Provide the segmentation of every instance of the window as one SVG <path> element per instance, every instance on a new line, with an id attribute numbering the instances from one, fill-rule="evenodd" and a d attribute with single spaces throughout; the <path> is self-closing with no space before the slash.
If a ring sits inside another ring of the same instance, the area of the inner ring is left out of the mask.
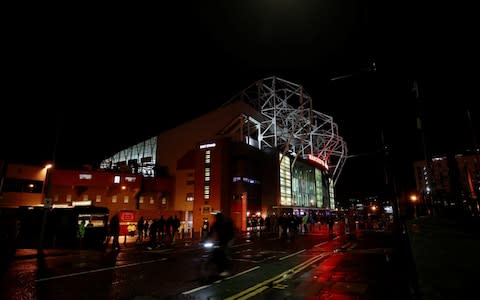
<path id="1" fill-rule="evenodd" d="M 82 180 L 91 180 L 93 176 L 90 174 L 79 174 L 79 179 Z"/>
<path id="2" fill-rule="evenodd" d="M 201 206 L 201 211 L 203 215 L 207 215 L 211 213 L 211 206 L 209 205 L 205 205 Z"/>
<path id="3" fill-rule="evenodd" d="M 126 176 L 125 179 L 126 182 L 132 182 L 132 183 L 136 181 L 136 177 L 130 176 Z"/>
<path id="4" fill-rule="evenodd" d="M 187 193 L 186 197 L 186 201 L 190 202 L 194 201 L 194 197 L 193 193 Z"/>
<path id="5" fill-rule="evenodd" d="M 120 179 L 121 179 L 119 175 L 115 175 L 114 178 L 114 183 L 118 184 L 119 182 L 120 184 Z"/>
<path id="6" fill-rule="evenodd" d="M 43 186 L 43 182 L 42 181 L 38 181 L 22 179 L 17 179 L 7 178 L 4 182 L 3 191 L 5 192 L 9 192 L 32 193 L 42 193 Z"/>
<path id="7" fill-rule="evenodd" d="M 204 199 L 209 199 L 210 197 L 210 187 L 211 186 L 207 185 L 205 186 L 204 187 Z"/>
<path id="8" fill-rule="evenodd" d="M 101 195 L 96 195 L 96 200 L 97 204 L 99 202 L 101 202 Z"/>
<path id="9" fill-rule="evenodd" d="M 123 202 L 126 203 L 130 202 L 129 201 L 129 197 L 130 196 L 126 195 L 125 194 Z"/>
<path id="10" fill-rule="evenodd" d="M 113 195 L 115 196 L 112 196 L 112 203 L 117 203 L 117 195 Z"/>
<path id="11" fill-rule="evenodd" d="M 210 181 L 211 171 L 209 167 L 206 167 L 205 170 L 205 176 L 204 178 L 205 182 L 209 182 Z"/>
<path id="12" fill-rule="evenodd" d="M 205 164 L 210 164 L 211 162 L 211 152 L 210 150 L 206 150 L 205 153 Z"/>

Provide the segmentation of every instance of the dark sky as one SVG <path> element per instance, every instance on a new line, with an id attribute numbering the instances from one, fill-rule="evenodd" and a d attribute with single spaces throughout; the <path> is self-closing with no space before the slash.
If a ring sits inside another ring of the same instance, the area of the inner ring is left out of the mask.
<path id="1" fill-rule="evenodd" d="M 402 175 L 408 177 L 411 160 L 423 157 L 415 120 L 420 108 L 425 118 L 427 144 L 433 153 L 471 148 L 473 135 L 478 137 L 480 116 L 478 106 L 478 35 L 472 9 L 467 7 L 429 6 L 411 0 L 387 4 L 382 1 L 318 1 L 260 0 L 256 1 L 213 1 L 189 5 L 164 4 L 158 7 L 50 7 L 24 7 L 10 12 L 10 20 L 4 29 L 3 60 L 5 79 L 1 121 L 3 136 L 0 159 L 39 164 L 52 159 L 54 151 L 57 165 L 68 167 L 97 162 L 126 147 L 215 108 L 255 81 L 272 75 L 302 85 L 312 97 L 316 110 L 333 116 L 352 155 L 365 154 L 347 161 L 339 185 L 353 194 L 373 194 L 382 180 L 382 159 L 376 152 L 382 149 L 382 137 Z M 419 83 L 420 99 L 416 99 L 411 89 L 414 79 Z M 331 81 L 330 78 L 347 75 L 344 79 Z M 368 183 L 357 178 L 373 178 Z M 475 134 L 470 129 L 470 124 L 475 125 Z M 472 122 L 466 117 L 469 109 Z M 370 69 L 374 62 L 377 70 Z"/>

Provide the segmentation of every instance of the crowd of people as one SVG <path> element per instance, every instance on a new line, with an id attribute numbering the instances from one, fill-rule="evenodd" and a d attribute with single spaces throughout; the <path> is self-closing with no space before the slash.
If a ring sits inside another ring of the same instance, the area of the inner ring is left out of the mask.
<path id="1" fill-rule="evenodd" d="M 146 241 L 146 249 L 151 250 L 159 247 L 163 244 L 173 245 L 180 233 L 180 221 L 177 215 L 166 218 L 163 215 L 158 218 L 149 220 L 141 216 L 135 225 L 135 224 L 129 224 L 128 230 L 128 234 L 133 236 L 136 234 L 136 244 L 141 247 Z M 112 250 L 120 250 L 120 222 L 118 214 L 114 214 L 109 221 L 107 241 L 105 242 L 107 246 L 111 243 Z M 133 227 L 131 225 L 135 226 L 135 233 L 132 235 L 131 232 Z"/>

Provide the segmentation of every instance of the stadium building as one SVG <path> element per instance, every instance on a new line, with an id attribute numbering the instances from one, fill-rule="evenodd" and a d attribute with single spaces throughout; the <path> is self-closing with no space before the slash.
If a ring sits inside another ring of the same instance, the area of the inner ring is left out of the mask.
<path id="1" fill-rule="evenodd" d="M 301 86 L 276 77 L 269 77 L 255 82 L 217 109 L 119 152 L 103 160 L 100 167 L 105 171 L 118 170 L 133 174 L 141 174 L 144 180 L 159 178 L 173 178 L 172 190 L 165 190 L 153 195 L 143 184 L 136 194 L 140 200 L 136 210 L 149 203 L 148 198 L 161 201 L 163 209 L 180 213 L 186 227 L 193 232 L 198 232 L 204 219 L 211 220 L 213 211 L 221 211 L 231 216 L 238 227 L 245 231 L 248 217 L 285 213 L 301 214 L 335 209 L 335 186 L 347 157 L 347 145 L 339 134 L 337 125 L 331 117 L 312 109 L 312 99 Z"/>

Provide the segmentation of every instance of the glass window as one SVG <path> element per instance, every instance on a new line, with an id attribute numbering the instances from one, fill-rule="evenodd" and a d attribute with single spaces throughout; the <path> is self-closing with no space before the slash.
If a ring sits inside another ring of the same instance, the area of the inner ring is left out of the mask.
<path id="1" fill-rule="evenodd" d="M 91 180 L 93 176 L 91 175 L 93 174 L 79 174 L 79 179 L 82 180 Z"/>

